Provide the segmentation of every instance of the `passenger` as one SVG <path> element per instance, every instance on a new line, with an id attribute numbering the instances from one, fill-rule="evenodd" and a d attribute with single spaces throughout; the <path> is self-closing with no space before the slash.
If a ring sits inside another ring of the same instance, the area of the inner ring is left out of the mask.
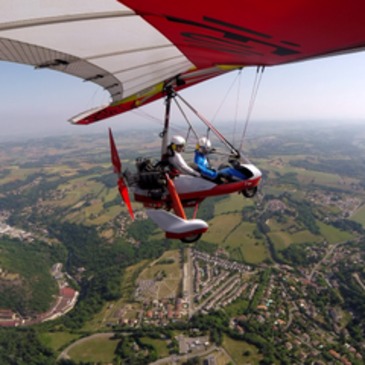
<path id="1" fill-rule="evenodd" d="M 218 172 L 214 169 L 211 166 L 207 156 L 211 149 L 211 144 L 210 140 L 205 137 L 201 137 L 198 142 L 195 152 L 194 158 L 194 162 L 202 176 L 209 179 L 214 180 L 218 179 Z"/>
<path id="2" fill-rule="evenodd" d="M 186 174 L 194 176 L 200 176 L 200 174 L 188 165 L 184 159 L 182 155 L 186 141 L 182 136 L 176 135 L 171 138 L 171 142 L 167 149 L 167 158 L 170 164 L 171 165 L 182 174 Z"/>

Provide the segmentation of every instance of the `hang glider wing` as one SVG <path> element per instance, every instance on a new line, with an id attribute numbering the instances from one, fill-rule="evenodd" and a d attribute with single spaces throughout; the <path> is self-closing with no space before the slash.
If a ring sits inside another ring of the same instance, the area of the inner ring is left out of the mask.
<path id="1" fill-rule="evenodd" d="M 320 0 L 293 1 L 289 0 L 263 0 L 259 2 L 250 0 L 229 0 L 225 2 L 201 2 L 189 0 L 166 1 L 162 0 L 64 0 L 60 1 L 48 0 L 0 0 L 0 60 L 29 64 L 39 69 L 47 68 L 64 72 L 98 84 L 110 93 L 111 103 L 76 116 L 70 121 L 80 124 L 87 124 L 116 115 L 157 99 L 163 95 L 164 86 L 170 82 L 178 90 L 216 76 L 237 67 L 252 66 L 271 66 L 343 53 L 363 50 L 365 43 L 365 29 L 363 20 L 365 1 Z"/>

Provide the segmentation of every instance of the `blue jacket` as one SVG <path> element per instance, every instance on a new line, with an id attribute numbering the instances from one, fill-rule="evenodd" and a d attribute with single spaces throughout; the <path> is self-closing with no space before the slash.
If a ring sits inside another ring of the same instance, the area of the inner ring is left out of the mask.
<path id="1" fill-rule="evenodd" d="M 210 167 L 209 161 L 208 160 L 206 156 L 198 150 L 195 150 L 194 161 L 194 162 L 197 166 L 199 171 L 203 177 L 206 177 L 210 179 L 214 179 L 217 177 L 218 173 Z"/>

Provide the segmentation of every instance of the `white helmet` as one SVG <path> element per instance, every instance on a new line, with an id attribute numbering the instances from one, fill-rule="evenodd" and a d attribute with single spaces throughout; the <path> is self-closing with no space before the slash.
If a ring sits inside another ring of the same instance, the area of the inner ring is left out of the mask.
<path id="1" fill-rule="evenodd" d="M 205 137 L 201 137 L 198 142 L 199 146 L 207 149 L 210 149 L 212 145 L 210 141 L 210 140 Z"/>
<path id="2" fill-rule="evenodd" d="M 186 141 L 184 140 L 186 139 L 181 136 L 177 135 L 176 135 L 171 138 L 171 143 L 177 145 L 185 145 Z"/>

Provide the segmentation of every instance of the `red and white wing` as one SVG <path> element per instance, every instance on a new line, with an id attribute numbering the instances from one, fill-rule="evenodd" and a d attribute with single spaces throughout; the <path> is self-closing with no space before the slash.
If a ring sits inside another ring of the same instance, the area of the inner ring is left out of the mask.
<path id="1" fill-rule="evenodd" d="M 190 86 L 238 67 L 247 66 L 270 66 L 348 52 L 361 51 L 365 45 L 365 28 L 363 18 L 365 11 L 365 1 L 323 0 L 294 1 L 290 0 L 229 0 L 225 2 L 182 0 L 169 1 L 161 0 L 61 0 L 0 0 L 0 60 L 18 62 L 32 65 L 38 68 L 47 68 L 67 73 L 97 84 L 109 91 L 111 98 L 110 104 L 83 113 L 70 120 L 76 124 L 88 124 L 133 109 L 162 96 L 165 83 L 172 83 L 178 89 Z"/>

